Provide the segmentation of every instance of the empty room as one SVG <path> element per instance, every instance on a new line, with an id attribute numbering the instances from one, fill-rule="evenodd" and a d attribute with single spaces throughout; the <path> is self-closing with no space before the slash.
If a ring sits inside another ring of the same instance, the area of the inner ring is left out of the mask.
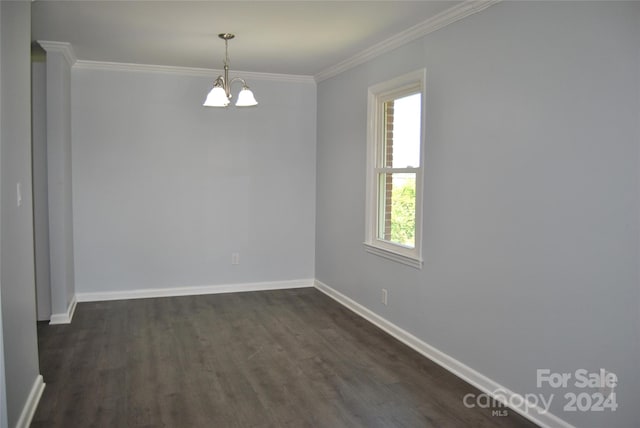
<path id="1" fill-rule="evenodd" d="M 153 427 L 539 427 L 634 428 L 640 423 L 640 1 L 336 1 L 120 1 L 2 0 L 0 10 L 0 428 Z"/>

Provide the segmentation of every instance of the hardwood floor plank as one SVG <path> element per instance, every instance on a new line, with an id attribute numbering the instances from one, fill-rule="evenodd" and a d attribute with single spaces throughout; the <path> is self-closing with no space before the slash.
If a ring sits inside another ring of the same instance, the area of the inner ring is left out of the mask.
<path id="1" fill-rule="evenodd" d="M 465 394 L 480 392 L 314 289 L 288 290 L 89 303 L 78 303 L 73 324 L 53 326 L 38 324 L 41 370 L 47 385 L 31 427 L 128 427 L 135 428 L 158 427 L 315 427 L 337 428 L 344 427 L 531 427 L 535 425 L 511 411 L 507 417 L 492 417 L 490 409 L 466 409 L 462 400 Z"/>

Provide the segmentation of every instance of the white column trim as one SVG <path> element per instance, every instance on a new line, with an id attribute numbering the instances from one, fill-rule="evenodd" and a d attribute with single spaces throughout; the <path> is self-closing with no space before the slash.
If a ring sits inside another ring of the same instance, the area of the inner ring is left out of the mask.
<path id="1" fill-rule="evenodd" d="M 77 62 L 77 58 L 71 44 L 66 42 L 46 41 L 38 41 L 38 44 L 48 53 L 61 53 L 69 64 L 69 66 L 73 66 Z"/>
<path id="2" fill-rule="evenodd" d="M 51 315 L 49 325 L 63 324 L 70 324 L 72 320 L 75 310 L 77 302 L 76 296 L 74 295 L 68 305 L 66 313 L 53 314 Z"/>

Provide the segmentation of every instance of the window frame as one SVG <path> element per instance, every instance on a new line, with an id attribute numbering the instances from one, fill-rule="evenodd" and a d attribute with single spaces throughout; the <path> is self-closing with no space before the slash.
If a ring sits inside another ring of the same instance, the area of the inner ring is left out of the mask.
<path id="1" fill-rule="evenodd" d="M 381 83 L 370 86 L 368 90 L 367 127 L 366 193 L 365 240 L 363 244 L 366 251 L 373 254 L 420 269 L 422 268 L 422 198 L 423 192 L 426 103 L 426 69 L 420 69 Z M 378 222 L 380 201 L 379 196 L 378 174 L 390 169 L 403 170 L 416 174 L 415 226 L 414 249 L 378 238 Z M 388 101 L 393 100 L 417 93 L 421 93 L 420 148 L 420 165 L 416 168 L 387 168 L 381 161 L 384 145 L 384 135 L 385 113 L 384 104 Z"/>

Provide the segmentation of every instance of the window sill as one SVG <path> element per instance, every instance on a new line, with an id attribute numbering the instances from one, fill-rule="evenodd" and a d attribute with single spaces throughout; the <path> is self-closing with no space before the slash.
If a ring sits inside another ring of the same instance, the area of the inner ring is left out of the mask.
<path id="1" fill-rule="evenodd" d="M 417 269 L 422 269 L 422 265 L 423 263 L 422 259 L 410 256 L 376 246 L 370 243 L 365 242 L 363 244 L 367 252 L 387 259 L 413 267 Z"/>

